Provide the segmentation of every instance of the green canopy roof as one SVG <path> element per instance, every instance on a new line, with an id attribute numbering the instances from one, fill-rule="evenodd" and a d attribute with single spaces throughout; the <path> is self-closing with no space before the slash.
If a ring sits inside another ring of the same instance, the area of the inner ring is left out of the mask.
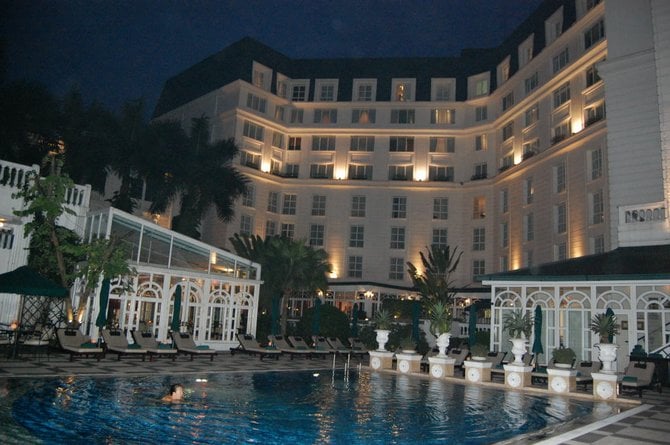
<path id="1" fill-rule="evenodd" d="M 12 271 L 0 275 L 0 293 L 53 297 L 65 297 L 69 291 L 66 288 L 62 287 L 51 280 L 41 275 L 26 265 Z"/>

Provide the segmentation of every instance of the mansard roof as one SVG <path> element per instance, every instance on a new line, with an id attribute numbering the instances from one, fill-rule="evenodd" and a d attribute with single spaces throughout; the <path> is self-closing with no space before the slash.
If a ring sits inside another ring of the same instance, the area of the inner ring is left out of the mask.
<path id="1" fill-rule="evenodd" d="M 396 78 L 416 78 L 416 101 L 430 101 L 431 78 L 457 78 L 456 100 L 461 101 L 467 99 L 467 77 L 487 71 L 491 73 L 491 92 L 496 88 L 496 67 L 505 57 L 510 56 L 510 73 L 516 72 L 518 67 L 518 45 L 530 36 L 534 36 L 534 54 L 539 53 L 545 46 L 544 21 L 560 7 L 564 6 L 564 30 L 575 22 L 574 0 L 545 0 L 499 47 L 484 49 L 464 49 L 458 57 L 417 57 L 293 59 L 250 37 L 245 37 L 166 81 L 153 116 L 159 116 L 238 79 L 251 82 L 253 60 L 273 69 L 272 93 L 276 87 L 276 73 L 281 73 L 293 79 L 339 79 L 338 101 L 351 101 L 352 80 L 356 78 L 377 78 L 377 101 L 388 101 L 391 95 L 391 79 Z M 310 97 L 313 97 L 314 85 L 313 81 L 310 86 Z"/>

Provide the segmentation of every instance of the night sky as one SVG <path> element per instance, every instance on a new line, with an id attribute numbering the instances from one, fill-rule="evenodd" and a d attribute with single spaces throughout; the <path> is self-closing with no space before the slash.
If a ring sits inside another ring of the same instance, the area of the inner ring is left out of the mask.
<path id="1" fill-rule="evenodd" d="M 142 97 L 146 100 L 149 114 L 153 111 L 164 82 L 170 77 L 246 36 L 250 36 L 293 58 L 362 57 L 455 56 L 464 48 L 496 46 L 540 4 L 542 0 L 305 0 L 219 0 L 134 0 L 130 1 L 94 0 L 0 0 L 0 33 L 4 43 L 3 80 L 26 79 L 40 81 L 59 97 L 76 85 L 87 102 L 95 100 L 114 110 L 126 101 Z"/>

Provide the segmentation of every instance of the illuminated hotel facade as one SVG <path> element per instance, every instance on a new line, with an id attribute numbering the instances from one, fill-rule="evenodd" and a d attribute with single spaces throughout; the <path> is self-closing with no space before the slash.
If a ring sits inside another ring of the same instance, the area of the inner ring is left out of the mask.
<path id="1" fill-rule="evenodd" d="M 192 118 L 208 115 L 214 139 L 234 138 L 241 151 L 238 168 L 251 180 L 248 193 L 236 202 L 235 218 L 225 225 L 212 214 L 200 227 L 204 242 L 230 249 L 229 237 L 236 233 L 289 236 L 328 251 L 333 268 L 328 296 L 345 312 L 360 299 L 370 315 L 383 295 L 412 296 L 406 262 L 420 264 L 419 253 L 432 244 L 448 245 L 464 252 L 454 280 L 462 297 L 491 295 L 478 277 L 606 252 L 619 247 L 667 243 L 668 162 L 665 121 L 668 63 L 667 31 L 670 14 L 663 1 L 588 0 L 547 0 L 497 48 L 464 51 L 456 58 L 293 59 L 251 39 L 243 39 L 167 81 L 155 112 L 155 119 L 176 119 L 188 129 Z M 658 224 L 642 228 L 626 225 L 644 211 Z"/>

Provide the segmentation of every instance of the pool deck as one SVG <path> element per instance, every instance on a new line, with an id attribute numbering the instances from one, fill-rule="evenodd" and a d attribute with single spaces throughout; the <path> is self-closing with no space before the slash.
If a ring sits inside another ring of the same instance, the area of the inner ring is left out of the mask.
<path id="1" fill-rule="evenodd" d="M 136 376 L 162 374 L 179 375 L 196 375 L 215 372 L 241 372 L 309 370 L 331 370 L 333 365 L 332 357 L 308 359 L 297 357 L 292 360 L 284 355 L 277 360 L 266 358 L 261 361 L 257 356 L 221 352 L 212 361 L 204 357 L 196 357 L 192 362 L 188 357 L 180 356 L 174 361 L 168 358 L 160 358 L 154 361 L 142 361 L 136 357 L 117 359 L 116 355 L 109 355 L 100 361 L 90 358 L 78 358 L 70 362 L 68 355 L 60 353 L 38 356 L 23 356 L 17 359 L 0 358 L 0 378 L 43 378 L 59 376 Z M 552 437 L 532 437 L 504 442 L 524 444 L 566 444 L 571 445 L 594 444 L 602 445 L 665 444 L 670 443 L 670 388 L 665 387 L 663 393 L 652 390 L 644 390 L 640 404 L 632 409 L 590 425 Z M 367 370 L 368 358 L 351 358 L 349 367 L 355 369 L 360 365 Z M 344 369 L 346 357 L 337 357 L 336 368 Z M 635 394 L 626 394 L 628 398 L 639 400 Z"/>

